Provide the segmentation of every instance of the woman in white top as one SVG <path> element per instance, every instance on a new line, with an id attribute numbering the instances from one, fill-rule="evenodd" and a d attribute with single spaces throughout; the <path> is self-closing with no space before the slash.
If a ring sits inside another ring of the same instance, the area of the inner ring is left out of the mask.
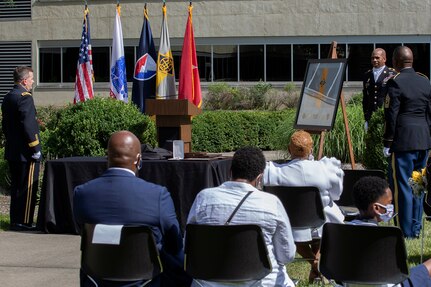
<path id="1" fill-rule="evenodd" d="M 263 183 L 267 186 L 314 186 L 319 188 L 322 201 L 327 222 L 344 223 L 344 216 L 340 209 L 333 201 L 339 199 L 342 192 L 343 180 L 344 173 L 341 167 L 341 162 L 335 158 L 327 158 L 325 157 L 318 161 L 313 160 L 312 153 L 313 141 L 309 133 L 301 130 L 294 132 L 291 137 L 288 149 L 292 160 L 283 164 L 279 164 L 272 162 L 267 162 L 266 168 L 264 172 Z M 321 234 L 321 228 L 316 230 L 308 229 L 293 229 L 293 234 L 298 253 L 304 258 L 314 258 L 314 260 L 310 260 L 311 268 L 309 279 L 311 283 L 317 278 L 321 276 L 317 268 L 317 264 L 319 256 L 319 246 Z"/>

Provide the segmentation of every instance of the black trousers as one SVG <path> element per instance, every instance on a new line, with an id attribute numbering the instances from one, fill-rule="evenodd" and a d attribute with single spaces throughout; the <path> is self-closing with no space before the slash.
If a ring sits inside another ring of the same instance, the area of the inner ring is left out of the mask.
<path id="1" fill-rule="evenodd" d="M 22 224 L 31 226 L 33 222 L 38 186 L 40 161 L 34 161 L 22 162 L 18 161 L 8 161 L 11 175 L 11 186 L 10 217 L 10 224 Z"/>

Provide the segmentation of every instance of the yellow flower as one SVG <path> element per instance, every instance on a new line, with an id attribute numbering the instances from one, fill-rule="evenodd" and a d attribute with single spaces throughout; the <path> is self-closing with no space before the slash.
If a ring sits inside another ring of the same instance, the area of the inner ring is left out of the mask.
<path id="1" fill-rule="evenodd" d="M 421 173 L 418 171 L 413 171 L 412 175 L 412 179 L 415 180 L 413 181 L 419 184 L 422 184 L 423 182 L 422 177 L 422 173 Z"/>

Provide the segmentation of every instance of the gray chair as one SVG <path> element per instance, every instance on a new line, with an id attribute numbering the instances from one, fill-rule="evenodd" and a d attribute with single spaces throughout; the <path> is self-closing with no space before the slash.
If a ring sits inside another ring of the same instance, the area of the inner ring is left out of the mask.
<path id="1" fill-rule="evenodd" d="M 163 271 L 159 254 L 151 229 L 146 226 L 123 226 L 119 245 L 93 243 L 93 235 L 96 224 L 85 224 L 81 236 L 81 268 L 84 273 L 91 278 L 94 283 L 99 280 L 122 281 L 137 281 L 144 280 L 146 284 Z"/>
<path id="2" fill-rule="evenodd" d="M 320 250 L 319 270 L 326 278 L 347 284 L 397 284 L 408 278 L 409 274 L 409 270 L 407 264 L 407 255 L 403 236 L 401 231 L 398 227 L 390 226 L 370 226 L 346 224 L 326 223 L 323 228 Z"/>
<path id="3" fill-rule="evenodd" d="M 192 278 L 220 282 L 234 282 L 259 280 L 265 277 L 271 272 L 272 268 L 268 253 L 261 229 L 258 225 L 207 225 L 189 224 L 186 227 L 185 240 L 185 270 Z"/>
<path id="4" fill-rule="evenodd" d="M 345 221 L 350 221 L 359 215 L 359 211 L 355 206 L 353 199 L 353 187 L 356 182 L 363 177 L 370 176 L 374 176 L 379 177 L 385 179 L 385 173 L 381 170 L 374 169 L 360 170 L 350 170 L 344 169 L 343 187 L 343 191 L 341 195 L 339 200 L 334 202 L 339 206 L 345 217 Z"/>
<path id="5" fill-rule="evenodd" d="M 312 229 L 321 227 L 326 221 L 319 189 L 313 186 L 264 186 L 264 190 L 269 193 L 276 195 L 282 203 L 288 215 L 292 228 L 312 228 Z"/>

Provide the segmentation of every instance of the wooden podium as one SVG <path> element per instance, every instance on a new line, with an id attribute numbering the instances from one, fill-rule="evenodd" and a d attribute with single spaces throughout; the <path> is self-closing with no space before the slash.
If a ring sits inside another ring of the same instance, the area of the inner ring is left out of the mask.
<path id="1" fill-rule="evenodd" d="M 159 147 L 168 148 L 168 141 L 177 140 L 184 140 L 184 152 L 192 152 L 191 141 L 192 132 L 191 117 L 192 116 L 200 114 L 202 111 L 186 99 L 146 99 L 145 106 L 145 113 L 148 115 L 155 115 L 156 119 L 157 135 Z"/>

